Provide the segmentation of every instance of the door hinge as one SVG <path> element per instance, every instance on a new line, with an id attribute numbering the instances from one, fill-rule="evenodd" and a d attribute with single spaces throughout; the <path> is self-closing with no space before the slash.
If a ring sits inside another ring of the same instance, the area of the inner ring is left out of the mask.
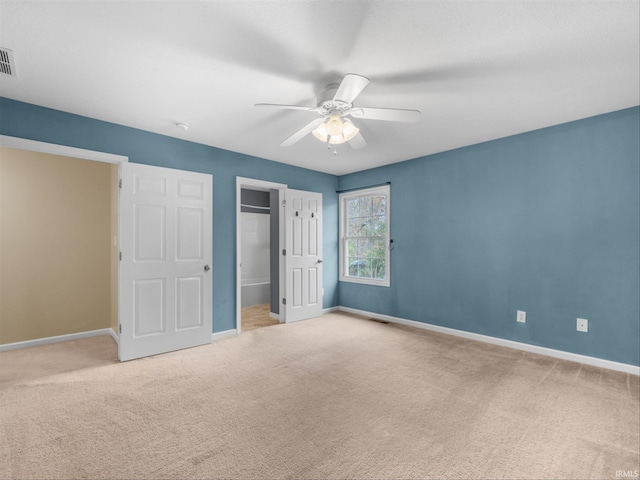
<path id="1" fill-rule="evenodd" d="M 119 187 L 121 190 L 122 186 L 122 179 L 119 179 Z"/>
<path id="2" fill-rule="evenodd" d="M 283 305 L 286 305 L 286 298 L 283 298 L 282 301 Z"/>
<path id="3" fill-rule="evenodd" d="M 282 255 L 285 256 L 286 256 L 286 249 L 283 249 L 282 251 Z"/>
<path id="4" fill-rule="evenodd" d="M 286 205 L 286 200 L 282 200 L 282 206 L 285 207 Z"/>
<path id="5" fill-rule="evenodd" d="M 119 255 L 119 260 L 122 261 L 122 253 L 120 250 Z"/>
<path id="6" fill-rule="evenodd" d="M 119 332 L 121 335 L 122 331 L 122 327 L 120 323 L 119 325 Z"/>

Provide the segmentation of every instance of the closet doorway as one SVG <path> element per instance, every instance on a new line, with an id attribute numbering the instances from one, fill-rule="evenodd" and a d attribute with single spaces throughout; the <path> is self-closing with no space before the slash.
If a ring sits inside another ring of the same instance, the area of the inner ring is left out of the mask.
<path id="1" fill-rule="evenodd" d="M 98 335 L 109 334 L 117 341 L 118 315 L 118 166 L 126 157 L 0 135 L 0 227 L 3 245 L 0 263 L 0 351 Z"/>
<path id="2" fill-rule="evenodd" d="M 281 266 L 281 228 L 280 207 L 286 185 L 243 178 L 237 178 L 237 245 L 236 249 L 237 263 L 237 297 L 236 322 L 238 334 L 242 332 L 274 325 L 279 323 L 284 319 L 281 315 L 281 286 L 282 281 Z"/>

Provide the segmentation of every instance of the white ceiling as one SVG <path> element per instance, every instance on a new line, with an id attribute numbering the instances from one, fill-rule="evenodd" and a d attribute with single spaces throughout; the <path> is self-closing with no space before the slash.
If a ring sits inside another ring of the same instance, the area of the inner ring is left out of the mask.
<path id="1" fill-rule="evenodd" d="M 443 1 L 393 0 L 308 0 L 112 1 L 0 1 L 0 46 L 13 50 L 17 77 L 0 75 L 0 96 L 36 104 L 250 155 L 340 175 L 634 106 L 640 104 L 639 0 L 606 1 L 510 0 Z M 278 144 L 317 116 L 313 112 L 256 108 L 255 102 L 316 105 L 316 96 L 328 83 L 339 82 L 346 72 L 367 76 L 371 82 L 354 103 L 358 106 L 417 109 L 423 114 L 415 125 L 354 119 L 369 146 L 356 152 L 347 145 L 338 146 L 335 156 L 311 134 L 290 148 Z M 189 123 L 189 131 L 177 129 L 175 122 Z"/>

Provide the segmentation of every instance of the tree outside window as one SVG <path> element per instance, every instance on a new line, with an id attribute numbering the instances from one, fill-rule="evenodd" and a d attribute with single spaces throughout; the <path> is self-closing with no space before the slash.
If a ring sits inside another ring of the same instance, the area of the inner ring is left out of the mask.
<path id="1" fill-rule="evenodd" d="M 389 186 L 372 189 L 364 190 L 341 195 L 341 235 L 342 239 L 341 266 L 341 280 L 388 285 L 389 261 L 388 249 L 389 217 Z"/>

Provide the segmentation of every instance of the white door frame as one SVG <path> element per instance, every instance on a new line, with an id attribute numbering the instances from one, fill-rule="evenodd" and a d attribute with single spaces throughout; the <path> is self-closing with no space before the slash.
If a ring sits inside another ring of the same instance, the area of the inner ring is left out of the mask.
<path id="1" fill-rule="evenodd" d="M 261 191 L 269 191 L 273 189 L 278 190 L 278 207 L 279 209 L 284 199 L 284 192 L 287 188 L 286 184 L 277 183 L 242 177 L 237 176 L 236 179 L 236 332 L 238 336 L 241 332 L 241 239 L 241 190 L 244 188 Z M 279 319 L 281 323 L 286 321 L 282 300 L 282 293 L 284 290 L 284 268 L 282 255 L 279 253 L 279 289 L 280 293 L 279 298 Z M 284 212 L 281 211 L 279 217 L 279 231 L 278 240 L 279 244 L 278 249 L 281 249 L 284 242 Z"/>
<path id="2" fill-rule="evenodd" d="M 121 164 L 129 161 L 129 157 L 119 155 L 55 144 L 37 141 L 16 137 L 0 135 L 0 146 L 32 151 L 56 155 L 115 164 Z"/>

